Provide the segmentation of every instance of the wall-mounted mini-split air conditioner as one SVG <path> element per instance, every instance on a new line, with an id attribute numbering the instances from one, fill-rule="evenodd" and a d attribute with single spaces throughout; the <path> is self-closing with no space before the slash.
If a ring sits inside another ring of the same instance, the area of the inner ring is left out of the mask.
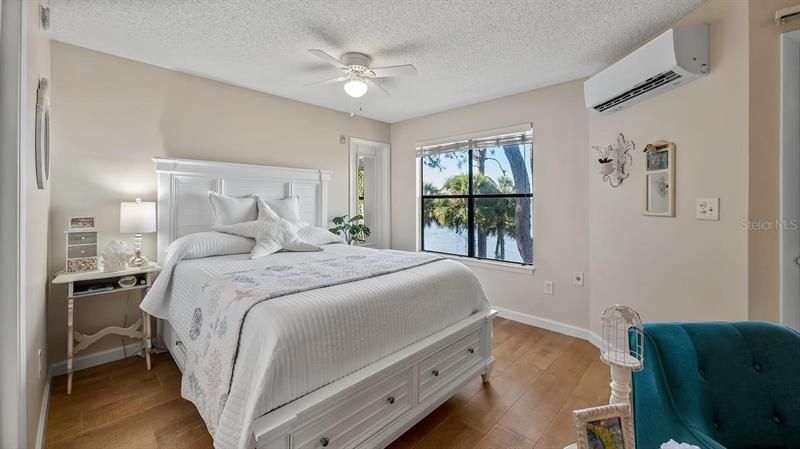
<path id="1" fill-rule="evenodd" d="M 709 73 L 709 29 L 707 25 L 677 27 L 668 30 L 614 64 L 584 82 L 584 91 L 586 107 L 605 113 L 615 112 L 704 76 Z"/>

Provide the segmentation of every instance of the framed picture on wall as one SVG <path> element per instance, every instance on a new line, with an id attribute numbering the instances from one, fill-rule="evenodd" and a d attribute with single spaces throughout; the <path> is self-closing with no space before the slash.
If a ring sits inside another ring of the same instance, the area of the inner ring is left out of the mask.
<path id="1" fill-rule="evenodd" d="M 644 215 L 651 216 L 675 217 L 675 144 L 667 141 L 658 141 L 645 147 L 645 196 Z"/>

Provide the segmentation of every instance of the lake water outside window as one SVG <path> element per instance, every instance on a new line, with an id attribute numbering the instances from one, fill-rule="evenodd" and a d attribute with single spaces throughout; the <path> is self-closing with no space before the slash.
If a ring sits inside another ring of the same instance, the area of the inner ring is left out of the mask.
<path id="1" fill-rule="evenodd" d="M 421 154 L 422 191 L 421 214 L 422 250 L 483 259 L 487 259 L 529 265 L 533 263 L 533 238 L 532 139 L 528 133 L 520 137 L 499 136 L 444 146 L 446 151 L 429 150 Z"/>

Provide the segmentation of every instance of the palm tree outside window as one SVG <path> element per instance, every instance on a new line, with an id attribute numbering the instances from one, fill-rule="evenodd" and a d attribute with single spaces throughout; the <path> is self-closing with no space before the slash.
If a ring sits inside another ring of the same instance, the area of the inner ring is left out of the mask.
<path id="1" fill-rule="evenodd" d="M 532 131 L 521 133 L 493 136 L 431 147 L 422 147 L 420 153 L 421 175 L 421 249 L 425 251 L 528 265 L 533 264 Z"/>

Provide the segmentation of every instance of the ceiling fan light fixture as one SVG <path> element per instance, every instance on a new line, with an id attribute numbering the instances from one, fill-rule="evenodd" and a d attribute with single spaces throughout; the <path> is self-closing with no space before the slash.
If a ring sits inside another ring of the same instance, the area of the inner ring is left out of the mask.
<path id="1" fill-rule="evenodd" d="M 363 96 L 368 90 L 368 86 L 363 80 L 359 79 L 352 79 L 344 85 L 344 89 L 346 93 L 350 96 L 354 98 L 359 98 Z"/>

